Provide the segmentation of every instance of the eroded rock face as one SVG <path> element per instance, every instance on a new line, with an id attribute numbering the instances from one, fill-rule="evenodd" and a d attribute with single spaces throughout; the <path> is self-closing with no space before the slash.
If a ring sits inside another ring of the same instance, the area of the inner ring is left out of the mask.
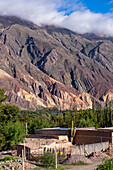
<path id="1" fill-rule="evenodd" d="M 25 80 L 27 77 L 26 75 L 22 85 L 22 83 L 17 83 L 19 82 L 4 71 L 0 69 L 0 88 L 2 88 L 5 90 L 5 94 L 9 96 L 7 102 L 14 104 L 20 107 L 20 109 L 32 109 L 34 110 L 39 108 L 48 107 L 57 107 L 63 109 L 69 109 L 74 107 L 76 103 L 77 107 L 78 110 L 83 102 L 83 108 L 86 109 L 87 107 L 85 100 L 80 99 L 79 94 L 78 96 L 79 93 L 72 89 L 67 89 L 70 87 L 64 87 L 66 86 L 45 75 L 45 86 L 47 85 L 46 89 L 44 86 L 37 81 L 29 78 L 29 75 L 27 80 L 27 84 L 28 88 L 24 87 Z M 32 86 L 31 84 L 30 80 L 31 82 L 32 80 Z"/>
<path id="2" fill-rule="evenodd" d="M 107 101 L 108 105 L 110 101 L 112 105 L 113 103 L 113 92 L 111 92 L 107 91 L 102 97 L 102 99 L 104 102 L 105 104 Z"/>
<path id="3" fill-rule="evenodd" d="M 40 107 L 56 107 L 64 109 L 70 109 L 74 107 L 80 109 L 82 105 L 83 109 L 92 108 L 92 98 L 95 97 L 95 102 L 103 104 L 107 98 L 113 100 L 112 95 L 106 93 L 113 93 L 113 44 L 110 38 L 106 39 L 100 37 L 94 41 L 88 40 L 87 35 L 85 39 L 83 35 L 79 35 L 66 29 L 57 28 L 53 27 L 47 27 L 41 28 L 29 22 L 21 20 L 15 17 L 0 17 L 0 88 L 3 88 L 9 96 L 8 102 L 19 105 L 21 108 L 36 109 Z"/>

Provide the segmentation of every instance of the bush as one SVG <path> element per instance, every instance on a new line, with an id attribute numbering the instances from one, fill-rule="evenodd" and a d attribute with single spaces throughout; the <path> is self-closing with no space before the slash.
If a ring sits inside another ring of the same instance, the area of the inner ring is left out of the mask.
<path id="1" fill-rule="evenodd" d="M 2 161 L 6 161 L 11 160 L 9 161 L 14 161 L 18 160 L 18 158 L 10 156 L 6 156 L 6 157 L 0 160 L 2 163 Z"/>
<path id="2" fill-rule="evenodd" d="M 51 166 L 55 166 L 55 155 L 52 153 L 48 152 L 44 154 L 45 155 L 40 156 L 40 161 L 43 165 L 44 166 L 48 167 Z"/>
<path id="3" fill-rule="evenodd" d="M 86 165 L 88 165 L 88 163 L 85 163 L 81 161 L 78 162 L 71 165 L 77 166 Z"/>
<path id="4" fill-rule="evenodd" d="M 98 164 L 98 168 L 95 170 L 112 170 L 113 168 L 113 158 L 111 159 L 106 159 L 104 163 L 105 164 L 99 165 Z"/>

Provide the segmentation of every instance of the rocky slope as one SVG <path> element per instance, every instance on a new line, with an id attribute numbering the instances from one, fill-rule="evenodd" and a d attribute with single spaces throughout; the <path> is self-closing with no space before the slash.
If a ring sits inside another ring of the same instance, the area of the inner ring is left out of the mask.
<path id="1" fill-rule="evenodd" d="M 8 102 L 16 104 L 20 106 L 20 108 L 36 109 L 42 107 L 52 107 L 57 106 L 58 108 L 67 109 L 71 108 L 75 106 L 79 109 L 81 108 L 81 104 L 84 109 L 91 108 L 92 104 L 91 99 L 92 101 L 93 95 L 95 98 L 95 102 L 102 104 L 106 99 L 113 100 L 113 43 L 109 37 L 103 38 L 99 37 L 92 40 L 85 35 L 80 35 L 73 32 L 69 30 L 61 28 L 57 28 L 53 26 L 48 26 L 41 28 L 28 21 L 24 21 L 18 18 L 14 17 L 8 17 L 0 17 L 0 88 L 4 88 L 4 89 L 9 96 Z"/>

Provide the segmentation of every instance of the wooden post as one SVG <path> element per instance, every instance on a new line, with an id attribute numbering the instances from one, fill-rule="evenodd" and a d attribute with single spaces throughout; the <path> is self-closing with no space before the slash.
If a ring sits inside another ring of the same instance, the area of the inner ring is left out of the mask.
<path id="1" fill-rule="evenodd" d="M 95 143 L 93 141 L 94 152 L 95 154 Z"/>
<path id="2" fill-rule="evenodd" d="M 24 170 L 24 152 L 22 148 L 22 170 Z"/>
<path id="3" fill-rule="evenodd" d="M 55 167 L 57 170 L 57 151 L 55 146 Z"/>
<path id="4" fill-rule="evenodd" d="M 79 146 L 80 152 L 80 156 L 81 154 L 81 146 Z"/>
<path id="5" fill-rule="evenodd" d="M 25 145 L 25 139 L 24 142 L 24 157 L 26 161 L 26 156 Z"/>
<path id="6" fill-rule="evenodd" d="M 84 155 L 85 157 L 85 147 L 84 142 L 83 145 Z"/>
<path id="7" fill-rule="evenodd" d="M 27 121 L 26 123 L 26 136 L 27 134 Z"/>

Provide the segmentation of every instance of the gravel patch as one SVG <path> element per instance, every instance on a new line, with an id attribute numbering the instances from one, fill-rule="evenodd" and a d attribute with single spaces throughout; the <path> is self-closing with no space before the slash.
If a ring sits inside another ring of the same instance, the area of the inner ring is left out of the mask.
<path id="1" fill-rule="evenodd" d="M 101 152 L 97 152 L 96 154 L 95 152 L 95 157 L 98 158 L 102 158 L 100 159 L 106 158 L 110 158 L 110 156 L 109 156 L 105 153 Z"/>
<path id="2" fill-rule="evenodd" d="M 79 162 L 83 162 L 89 164 L 93 163 L 92 162 L 92 161 L 84 156 L 80 155 L 73 155 L 71 156 L 67 159 L 63 161 L 63 164 L 69 164 L 69 165 L 78 163 Z"/>

